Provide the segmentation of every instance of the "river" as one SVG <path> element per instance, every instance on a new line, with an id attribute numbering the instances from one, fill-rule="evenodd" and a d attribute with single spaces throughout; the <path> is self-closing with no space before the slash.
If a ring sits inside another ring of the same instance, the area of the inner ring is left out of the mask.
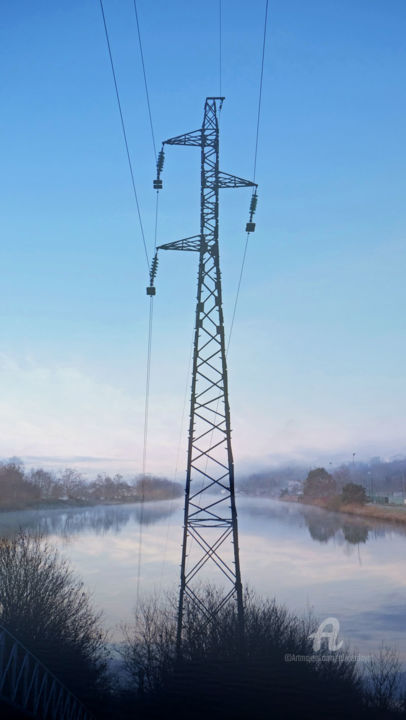
<path id="1" fill-rule="evenodd" d="M 307 613 L 309 609 L 319 618 L 336 617 L 340 624 L 340 638 L 356 652 L 364 656 L 377 650 L 382 643 L 396 647 L 402 660 L 406 664 L 406 526 L 391 525 L 264 498 L 249 498 L 238 495 L 238 503 L 242 579 L 260 596 L 274 598 L 298 614 Z M 143 598 L 178 591 L 183 511 L 181 500 L 130 505 L 10 512 L 0 514 L 0 536 L 10 535 L 21 529 L 40 531 L 68 558 L 92 595 L 97 608 L 103 610 L 105 623 L 114 641 L 121 638 L 120 624 L 131 621 L 135 603 L 139 545 L 141 540 L 140 588 Z"/>

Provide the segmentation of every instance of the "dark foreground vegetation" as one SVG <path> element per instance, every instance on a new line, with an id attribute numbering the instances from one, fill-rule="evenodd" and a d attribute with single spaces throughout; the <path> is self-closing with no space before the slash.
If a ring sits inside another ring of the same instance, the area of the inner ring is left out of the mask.
<path id="1" fill-rule="evenodd" d="M 245 646 L 241 653 L 236 612 L 228 605 L 221 611 L 217 624 L 206 625 L 195 606 L 187 606 L 182 660 L 177 663 L 175 649 L 175 605 L 164 608 L 154 601 L 139 609 L 133 628 L 127 629 L 124 650 L 125 663 L 135 691 L 134 698 L 142 718 L 159 718 L 164 711 L 171 717 L 186 718 L 192 713 L 194 718 L 255 718 L 259 720 L 273 718 L 320 718 L 332 720 L 346 718 L 406 718 L 406 707 L 401 694 L 398 658 L 392 650 L 384 648 L 362 669 L 348 651 L 334 655 L 324 648 L 315 654 L 309 634 L 319 626 L 313 617 L 300 618 L 290 613 L 274 601 L 262 601 L 246 590 L 245 599 Z M 211 588 L 201 588 L 201 596 L 207 607 L 217 607 L 219 600 L 218 592 Z M 293 656 L 301 656 L 301 661 L 288 660 Z"/>
<path id="2" fill-rule="evenodd" d="M 52 506 L 60 504 L 77 504 L 126 503 L 139 502 L 145 500 L 158 500 L 171 499 L 182 495 L 182 488 L 179 484 L 163 478 L 148 476 L 138 476 L 129 481 L 118 474 L 112 477 L 101 473 L 93 481 L 86 481 L 80 473 L 72 469 L 66 469 L 58 475 L 40 468 L 26 471 L 22 463 L 16 460 L 0 464 L 0 510 L 11 510 L 44 505 Z"/>
<path id="3" fill-rule="evenodd" d="M 76 577 L 66 560 L 61 557 L 56 550 L 39 536 L 33 536 L 21 532 L 13 538 L 0 538 L 0 623 L 24 645 L 75 694 L 85 701 L 92 701 L 95 696 L 106 684 L 106 634 L 102 627 L 100 614 L 94 610 L 89 596 L 84 587 L 83 582 Z"/>
<path id="4" fill-rule="evenodd" d="M 223 608 L 216 624 L 206 625 L 196 606 L 186 605 L 182 660 L 176 659 L 175 636 L 176 597 L 162 605 L 153 600 L 139 607 L 133 625 L 124 629 L 122 652 L 128 682 L 124 685 L 108 671 L 107 637 L 102 628 L 100 615 L 92 608 L 91 601 L 82 584 L 55 550 L 42 539 L 20 533 L 13 539 L 0 540 L 0 583 L 1 623 L 30 649 L 77 695 L 82 699 L 97 718 L 160 718 L 164 717 L 207 719 L 315 719 L 332 720 L 346 718 L 375 719 L 406 718 L 406 704 L 400 693 L 399 663 L 394 652 L 385 648 L 366 666 L 360 667 L 348 652 L 330 653 L 324 648 L 315 653 L 309 635 L 319 624 L 313 617 L 298 618 L 272 601 L 261 601 L 247 590 L 245 596 L 245 641 L 242 649 L 236 615 L 232 604 Z M 218 590 L 206 587 L 199 592 L 207 607 L 216 607 L 219 600 Z M 286 660 L 291 655 L 312 658 L 311 662 Z M 0 716 L 6 718 L 9 712 L 0 702 Z M 329 660 L 321 660 L 328 653 Z"/>

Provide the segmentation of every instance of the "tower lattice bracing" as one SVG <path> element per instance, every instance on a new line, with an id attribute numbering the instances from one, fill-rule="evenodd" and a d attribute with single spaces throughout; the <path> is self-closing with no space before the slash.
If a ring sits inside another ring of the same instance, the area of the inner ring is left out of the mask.
<path id="1" fill-rule="evenodd" d="M 239 554 L 237 517 L 234 488 L 234 467 L 231 440 L 230 415 L 219 250 L 219 190 L 223 188 L 256 187 L 255 183 L 219 171 L 219 138 L 218 115 L 224 98 L 208 97 L 205 103 L 203 124 L 200 129 L 166 140 L 163 144 L 201 147 L 201 189 L 200 234 L 160 246 L 156 250 L 193 251 L 199 253 L 199 262 L 193 357 L 189 434 L 188 443 L 180 590 L 178 616 L 178 650 L 181 646 L 184 604 L 187 599 L 196 604 L 207 622 L 213 620 L 222 606 L 232 599 L 236 600 L 240 627 L 243 628 L 243 601 Z M 217 607 L 207 607 L 199 592 L 199 583 L 207 578 L 223 589 Z M 157 189 L 163 186 L 160 176 L 163 165 L 163 151 L 161 151 L 157 166 L 158 174 L 153 186 Z M 155 294 L 154 282 L 157 266 L 157 256 L 152 263 L 149 294 Z M 254 230 L 251 211 L 251 221 L 249 230 Z"/>

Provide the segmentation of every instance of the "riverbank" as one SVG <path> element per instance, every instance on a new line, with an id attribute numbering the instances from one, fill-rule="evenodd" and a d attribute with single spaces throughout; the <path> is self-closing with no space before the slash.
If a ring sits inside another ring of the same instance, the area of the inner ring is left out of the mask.
<path id="1" fill-rule="evenodd" d="M 0 507 L 0 514 L 19 511 L 30 510 L 55 510 L 79 508 L 94 508 L 104 506 L 121 506 L 149 502 L 170 501 L 182 496 L 182 492 L 178 495 L 162 496 L 146 496 L 142 498 L 138 496 L 119 499 L 104 500 L 76 499 L 43 500 L 31 503 L 18 503 L 4 507 Z"/>
<path id="2" fill-rule="evenodd" d="M 67 468 L 57 476 L 41 468 L 27 472 L 21 462 L 10 462 L 0 465 L 0 511 L 5 512 L 9 511 L 54 509 L 103 505 L 142 503 L 143 501 L 170 500 L 183 495 L 182 485 L 166 478 L 152 475 L 140 475 L 128 480 L 117 474 L 112 477 L 106 474 L 98 474 L 94 480 L 87 481 L 76 469 Z"/>
<path id="3" fill-rule="evenodd" d="M 365 518 L 381 520 L 381 521 L 406 524 L 406 506 L 395 506 L 370 504 L 364 505 L 336 503 L 332 503 L 330 499 L 315 498 L 303 500 L 303 498 L 289 499 L 289 497 L 282 497 L 280 500 L 290 502 L 298 502 L 301 504 L 315 506 L 326 510 Z"/>

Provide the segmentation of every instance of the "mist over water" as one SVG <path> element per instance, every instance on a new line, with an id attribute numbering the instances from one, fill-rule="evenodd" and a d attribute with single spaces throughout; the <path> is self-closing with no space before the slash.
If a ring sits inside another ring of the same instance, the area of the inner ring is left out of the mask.
<path id="1" fill-rule="evenodd" d="M 406 528 L 324 511 L 314 507 L 294 505 L 264 498 L 247 498 L 240 495 L 237 499 L 243 581 L 263 597 L 273 598 L 299 614 L 311 609 L 321 619 L 333 616 L 340 621 L 340 637 L 357 652 L 365 654 L 375 651 L 382 642 L 396 647 L 402 659 L 406 663 L 406 577 L 404 571 L 404 560 L 406 549 Z M 68 557 L 92 594 L 97 607 L 103 610 L 105 626 L 111 631 L 112 641 L 121 639 L 119 624 L 131 620 L 136 600 L 137 566 L 142 522 L 141 596 L 147 598 L 154 595 L 164 599 L 168 591 L 176 592 L 178 588 L 183 512 L 183 499 L 139 504 L 11 512 L 0 514 L 0 536 L 10 536 L 20 529 L 42 533 Z"/>

